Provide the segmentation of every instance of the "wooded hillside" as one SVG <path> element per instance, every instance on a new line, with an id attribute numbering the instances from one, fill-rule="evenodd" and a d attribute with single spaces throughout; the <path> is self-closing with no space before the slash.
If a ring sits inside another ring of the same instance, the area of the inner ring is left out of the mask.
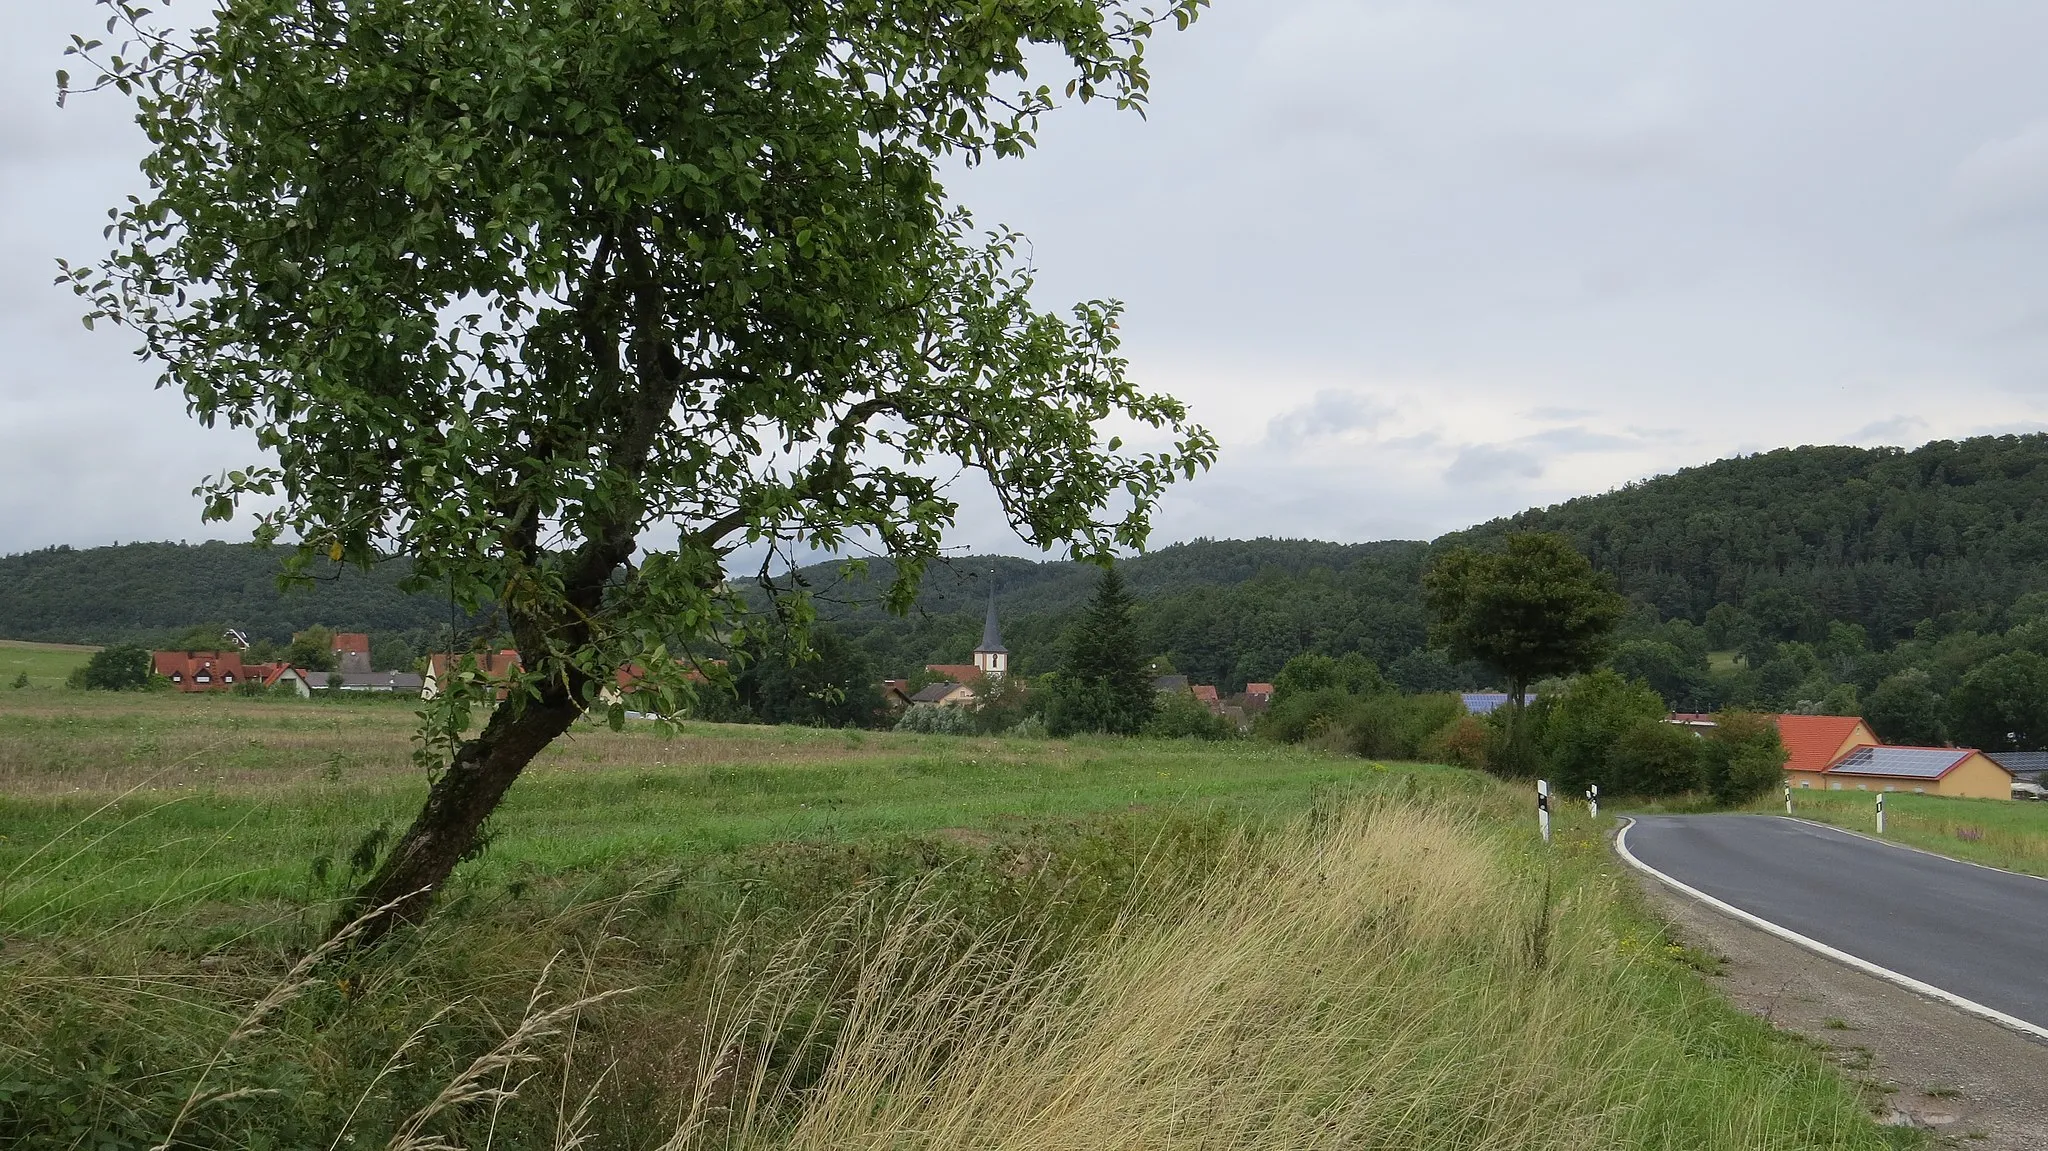
<path id="1" fill-rule="evenodd" d="M 1669 619 L 1704 625 L 1698 642 L 1729 649 L 1780 641 L 1823 643 L 1835 623 L 1861 624 L 1874 651 L 1911 638 L 2006 629 L 2019 597 L 2048 589 L 2048 435 L 1935 442 L 1913 450 L 1801 447 L 1730 459 L 1488 523 L 1435 541 L 1343 544 L 1296 540 L 1197 540 L 1131 560 L 1123 568 L 1153 647 L 1198 681 L 1230 687 L 1274 676 L 1293 654 L 1363 652 L 1411 691 L 1482 685 L 1486 676 L 1427 650 L 1417 578 L 1432 549 L 1462 543 L 1485 546 L 1514 530 L 1562 531 L 1638 605 L 1629 629 L 1642 636 Z M 369 631 L 414 631 L 446 624 L 446 603 L 397 591 L 403 567 L 343 571 L 308 591 L 277 592 L 275 559 L 246 545 L 135 544 L 91 550 L 55 549 L 0 558 L 0 638 L 97 642 L 146 637 L 210 620 L 274 639 L 313 623 Z M 865 580 L 841 580 L 832 564 L 804 569 L 825 618 L 870 654 L 877 671 L 902 675 L 928 662 L 964 662 L 980 635 L 983 606 L 994 585 L 1016 670 L 1033 675 L 1054 665 L 1061 633 L 1093 588 L 1095 570 L 1071 563 L 967 555 L 930 570 L 918 607 L 907 619 L 889 616 L 875 602 L 888 574 L 878 564 Z"/>

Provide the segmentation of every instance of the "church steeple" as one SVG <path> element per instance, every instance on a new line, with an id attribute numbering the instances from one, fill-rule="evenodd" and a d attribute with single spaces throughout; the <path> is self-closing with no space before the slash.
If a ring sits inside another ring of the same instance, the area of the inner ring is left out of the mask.
<path id="1" fill-rule="evenodd" d="M 975 667 L 985 675 L 993 677 L 1007 673 L 1008 653 L 1001 640 L 994 593 L 991 589 L 985 620 L 983 637 L 973 656 Z"/>

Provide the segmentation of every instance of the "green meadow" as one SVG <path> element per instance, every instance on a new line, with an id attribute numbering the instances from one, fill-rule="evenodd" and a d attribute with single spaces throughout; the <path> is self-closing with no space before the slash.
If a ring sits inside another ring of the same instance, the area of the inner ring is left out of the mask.
<path id="1" fill-rule="evenodd" d="M 65 644 L 51 644 L 6 640 L 0 640 L 0 691 L 14 690 L 23 675 L 28 679 L 25 687 L 52 688 L 61 686 L 68 675 L 87 661 L 96 648 Z"/>
<path id="2" fill-rule="evenodd" d="M 335 908 L 424 794 L 409 709 L 396 701 L 307 702 L 29 689 L 0 696 L 0 1146 L 31 1148 L 890 1148 L 1887 1148 L 1922 1144 L 1870 1120 L 1872 1098 L 1813 1048 L 1725 1005 L 1700 976 L 1716 962 L 1668 941 L 1583 810 L 1561 811 L 1554 845 L 1536 839 L 1525 790 L 1453 768 L 1383 763 L 1261 743 L 994 739 L 715 725 L 578 730 L 534 764 L 427 926 L 366 952 L 320 947 Z"/>

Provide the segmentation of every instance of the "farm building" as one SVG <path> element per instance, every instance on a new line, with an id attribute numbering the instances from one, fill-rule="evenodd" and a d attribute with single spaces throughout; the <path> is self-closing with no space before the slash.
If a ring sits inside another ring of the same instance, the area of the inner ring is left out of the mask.
<path id="1" fill-rule="evenodd" d="M 2011 799 L 2012 774 L 1982 752 L 1973 749 L 1882 746 L 1860 746 L 1850 751 L 1824 773 L 1828 790 L 1908 791 L 1957 797 Z"/>

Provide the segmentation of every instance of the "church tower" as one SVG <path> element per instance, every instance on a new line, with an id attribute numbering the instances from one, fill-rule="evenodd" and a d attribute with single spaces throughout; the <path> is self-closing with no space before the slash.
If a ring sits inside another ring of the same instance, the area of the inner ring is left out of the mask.
<path id="1" fill-rule="evenodd" d="M 1002 643 L 997 616 L 994 592 L 990 591 L 983 636 L 980 644 L 973 653 L 974 666 L 986 677 L 997 678 L 1007 673 L 1008 663 L 1008 652 Z"/>

